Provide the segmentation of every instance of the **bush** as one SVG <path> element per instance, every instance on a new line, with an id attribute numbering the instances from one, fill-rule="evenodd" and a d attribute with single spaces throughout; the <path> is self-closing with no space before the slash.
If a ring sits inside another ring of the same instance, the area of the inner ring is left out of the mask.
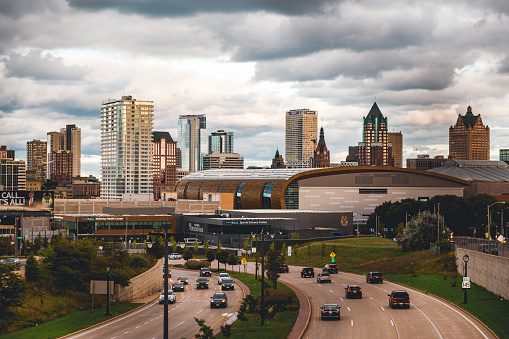
<path id="1" fill-rule="evenodd" d="M 187 262 L 186 260 L 185 266 L 190 269 L 199 270 L 202 268 L 206 268 L 209 267 L 209 263 L 208 261 L 192 260 L 188 260 Z"/>
<path id="2" fill-rule="evenodd" d="M 118 268 L 114 268 L 109 272 L 109 276 L 110 280 L 113 280 L 116 284 L 120 284 L 122 286 L 129 286 L 130 282 L 130 280 L 128 274 L 123 270 Z"/>
<path id="3" fill-rule="evenodd" d="M 277 290 L 271 289 L 273 290 L 269 290 L 268 296 L 265 302 L 267 308 L 273 308 L 277 312 L 288 310 L 299 310 L 299 301 L 292 290 Z"/>
<path id="4" fill-rule="evenodd" d="M 131 265 L 135 267 L 147 267 L 149 264 L 148 260 L 143 255 L 137 254 L 138 255 L 133 255 L 131 258 Z"/>

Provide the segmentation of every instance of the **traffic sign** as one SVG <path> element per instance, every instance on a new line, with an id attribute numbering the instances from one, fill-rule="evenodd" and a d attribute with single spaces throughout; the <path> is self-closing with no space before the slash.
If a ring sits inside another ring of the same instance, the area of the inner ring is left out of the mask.
<path id="1" fill-rule="evenodd" d="M 246 265 L 247 261 L 245 258 L 242 258 L 241 263 L 244 265 Z"/>
<path id="2" fill-rule="evenodd" d="M 335 263 L 333 262 L 335 262 L 335 258 L 331 258 L 331 262 Z"/>
<path id="3" fill-rule="evenodd" d="M 470 281 L 463 281 L 462 284 L 462 288 L 465 289 L 470 289 Z"/>
<path id="4" fill-rule="evenodd" d="M 288 246 L 288 247 L 287 251 L 288 249 L 288 254 L 286 255 L 291 256 L 292 254 L 292 247 L 290 246 Z"/>
<path id="5" fill-rule="evenodd" d="M 330 255 L 331 258 L 335 258 L 336 254 L 333 252 L 331 252 Z"/>

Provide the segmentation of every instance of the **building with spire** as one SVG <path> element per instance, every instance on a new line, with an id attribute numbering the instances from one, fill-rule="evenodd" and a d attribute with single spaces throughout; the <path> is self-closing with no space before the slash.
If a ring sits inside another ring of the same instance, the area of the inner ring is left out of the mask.
<path id="1" fill-rule="evenodd" d="M 320 129 L 320 134 L 318 143 L 314 152 L 314 154 L 312 160 L 312 167 L 315 168 L 323 168 L 330 167 L 330 152 L 327 148 L 325 141 L 324 134 L 324 130 L 322 126 Z"/>
<path id="2" fill-rule="evenodd" d="M 484 126 L 480 114 L 476 116 L 472 113 L 472 108 L 468 105 L 467 113 L 463 116 L 459 113 L 455 127 L 451 126 L 449 130 L 449 159 L 468 160 L 490 160 L 490 131 L 488 126 Z"/>
<path id="3" fill-rule="evenodd" d="M 275 169 L 282 168 L 286 168 L 282 155 L 281 156 L 278 149 L 277 149 L 274 157 L 272 160 L 272 164 L 270 168 Z"/>
<path id="4" fill-rule="evenodd" d="M 394 162 L 392 156 L 392 148 L 388 140 L 387 118 L 383 116 L 378 106 L 375 101 L 367 116 L 363 120 L 363 142 L 359 142 L 359 147 L 358 166 L 393 166 Z"/>

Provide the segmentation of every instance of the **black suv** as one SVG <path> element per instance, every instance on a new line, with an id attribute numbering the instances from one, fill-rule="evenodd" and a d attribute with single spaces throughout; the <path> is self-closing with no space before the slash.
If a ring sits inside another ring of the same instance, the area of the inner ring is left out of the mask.
<path id="1" fill-rule="evenodd" d="M 200 273 L 200 277 L 211 276 L 211 272 L 209 268 L 201 268 Z"/>
<path id="2" fill-rule="evenodd" d="M 381 272 L 369 272 L 366 276 L 366 282 L 369 283 L 383 283 L 383 276 Z"/>
<path id="3" fill-rule="evenodd" d="M 172 290 L 175 292 L 179 292 L 179 291 L 183 292 L 185 291 L 184 284 L 182 282 L 178 281 L 174 283 L 173 284 Z"/>
<path id="4" fill-rule="evenodd" d="M 221 290 L 234 290 L 234 281 L 231 279 L 226 278 L 222 280 L 221 286 Z"/>
<path id="5" fill-rule="evenodd" d="M 210 306 L 212 308 L 222 306 L 225 308 L 227 307 L 227 302 L 228 302 L 226 294 L 221 292 L 217 292 L 211 297 Z"/>
<path id="6" fill-rule="evenodd" d="M 410 299 L 409 295 L 406 291 L 402 290 L 395 290 L 388 294 L 389 298 L 389 305 L 392 309 L 396 306 L 400 306 L 408 308 L 406 309 L 410 308 Z"/>
<path id="7" fill-rule="evenodd" d="M 345 289 L 345 296 L 347 299 L 354 298 L 361 298 L 362 300 L 362 290 L 360 286 L 358 285 L 348 285 Z"/>
<path id="8" fill-rule="evenodd" d="M 208 280 L 209 279 L 200 277 L 196 280 L 197 288 L 198 289 L 204 288 L 206 289 L 210 288 L 208 286 Z"/>
<path id="9" fill-rule="evenodd" d="M 307 268 L 303 268 L 301 272 L 301 277 L 314 277 L 314 269 L 311 267 L 305 267 Z"/>
<path id="10" fill-rule="evenodd" d="M 335 264 L 326 264 L 324 268 L 323 267 L 323 272 L 336 273 L 338 273 L 338 266 Z"/>
<path id="11" fill-rule="evenodd" d="M 282 263 L 278 270 L 279 273 L 289 273 L 289 269 L 287 264 L 283 263 L 283 265 Z"/>

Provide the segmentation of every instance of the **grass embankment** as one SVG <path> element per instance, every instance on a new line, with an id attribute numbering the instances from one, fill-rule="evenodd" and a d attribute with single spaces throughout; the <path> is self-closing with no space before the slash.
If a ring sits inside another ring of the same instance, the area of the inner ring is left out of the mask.
<path id="1" fill-rule="evenodd" d="M 394 241 L 386 238 L 351 238 L 349 239 L 341 239 L 307 243 L 298 246 L 296 250 L 292 247 L 292 256 L 287 258 L 287 263 L 293 265 L 320 267 L 331 262 L 330 252 L 336 253 L 335 262 L 342 271 L 362 272 L 357 267 L 368 263 L 380 261 L 386 259 L 391 259 L 409 254 L 406 252 L 402 252 Z M 322 244 L 325 244 L 325 246 L 322 258 Z"/>
<path id="2" fill-rule="evenodd" d="M 5 339 L 23 338 L 24 339 L 44 339 L 57 338 L 77 331 L 104 321 L 124 313 L 141 305 L 142 304 L 130 303 L 115 303 L 110 305 L 110 316 L 105 315 L 106 311 L 105 307 L 98 308 L 93 310 L 75 311 L 63 317 L 49 321 L 35 327 L 28 328 L 15 332 L 3 335 L 0 335 L 0 338 Z"/>
<path id="3" fill-rule="evenodd" d="M 461 287 L 461 277 L 456 279 L 456 286 L 452 287 L 452 280 L 450 276 L 445 281 L 442 276 L 426 274 L 418 274 L 416 277 L 411 274 L 392 274 L 390 275 L 383 275 L 385 279 L 406 285 L 437 296 L 449 301 L 458 306 L 464 309 L 476 317 L 496 333 L 501 338 L 509 338 L 509 324 L 508 320 L 509 308 L 509 301 L 503 299 L 490 292 L 481 286 L 475 284 L 471 284 L 471 288 L 468 292 L 468 303 L 464 305 L 464 293 Z"/>
<path id="4" fill-rule="evenodd" d="M 298 315 L 298 311 L 283 311 L 277 313 L 274 318 L 271 314 L 266 315 L 264 327 L 260 325 L 260 319 L 259 314 L 246 314 L 248 320 L 243 322 L 237 319 L 232 325 L 231 334 L 231 338 L 287 338 L 293 327 Z M 255 276 L 251 274 L 237 273 L 229 272 L 231 276 L 240 280 L 246 284 L 250 290 L 253 297 L 257 298 L 261 296 L 261 280 L 255 280 Z M 297 299 L 297 297 L 291 289 L 282 283 L 278 282 L 277 286 L 278 290 L 285 291 L 290 291 Z M 221 339 L 226 338 L 221 332 L 215 337 Z M 270 286 L 270 282 L 266 279 L 266 287 Z"/>

